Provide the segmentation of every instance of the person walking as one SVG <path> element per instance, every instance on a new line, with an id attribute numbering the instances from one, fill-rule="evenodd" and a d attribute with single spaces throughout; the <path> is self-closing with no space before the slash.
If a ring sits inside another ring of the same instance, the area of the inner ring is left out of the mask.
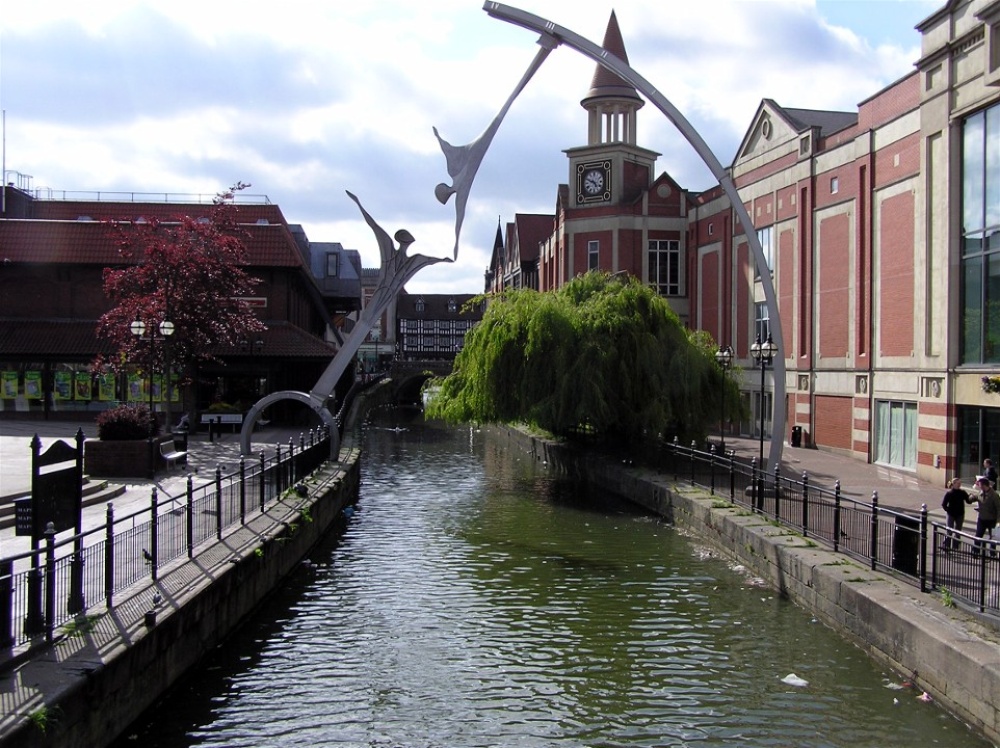
<path id="1" fill-rule="evenodd" d="M 959 539 L 953 535 L 951 531 L 961 532 L 964 522 L 965 504 L 971 504 L 973 500 L 963 488 L 961 478 L 955 476 L 947 485 L 948 489 L 944 495 L 942 502 L 942 507 L 946 513 L 948 532 L 942 545 L 943 550 L 948 550 L 959 547 L 960 543 Z"/>
<path id="2" fill-rule="evenodd" d="M 981 476 L 977 481 L 977 486 L 980 492 L 977 498 L 978 506 L 978 515 L 975 537 L 980 539 L 987 535 L 992 539 L 994 530 L 1000 517 L 1000 496 L 989 479 L 985 476 Z M 977 540 L 973 553 L 977 555 L 982 544 L 981 540 Z"/>
<path id="3" fill-rule="evenodd" d="M 998 481 L 998 472 L 991 458 L 986 458 L 983 462 L 984 474 L 982 476 L 988 478 L 993 488 L 996 489 Z"/>

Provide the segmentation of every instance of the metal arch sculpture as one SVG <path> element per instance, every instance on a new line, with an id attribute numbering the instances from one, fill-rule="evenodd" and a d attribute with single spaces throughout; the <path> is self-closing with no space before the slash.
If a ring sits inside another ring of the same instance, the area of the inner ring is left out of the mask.
<path id="1" fill-rule="evenodd" d="M 489 15 L 539 33 L 539 51 L 497 115 L 478 139 L 464 146 L 455 146 L 442 139 L 435 127 L 434 133 L 446 158 L 447 170 L 453 181 L 453 185 L 437 184 L 434 194 L 443 205 L 455 194 L 455 244 L 452 258 L 435 258 L 422 255 L 407 256 L 406 251 L 415 240 L 404 228 L 396 232 L 395 238 L 400 244 L 398 251 L 388 235 L 372 218 L 353 194 L 346 193 L 355 201 L 375 235 L 380 248 L 381 266 L 376 291 L 348 338 L 310 392 L 280 391 L 264 397 L 253 406 L 244 420 L 241 433 L 241 452 L 250 454 L 252 431 L 264 408 L 280 400 L 294 400 L 308 405 L 331 430 L 331 459 L 340 451 L 336 422 L 326 405 L 336 385 L 374 324 L 409 279 L 424 266 L 441 261 L 453 262 L 457 257 L 461 228 L 469 195 L 477 172 L 499 126 L 513 102 L 553 49 L 563 43 L 587 56 L 628 82 L 655 104 L 691 144 L 726 192 L 741 224 L 759 270 L 770 318 L 779 321 L 771 336 L 783 353 L 784 348 L 772 279 L 752 222 L 729 175 L 699 134 L 660 92 L 619 58 L 574 32 L 532 14 L 495 2 L 485 2 L 484 9 Z M 780 424 L 782 434 L 785 424 L 785 367 L 783 354 L 775 362 L 774 424 Z M 771 439 L 770 465 L 776 465 L 780 462 L 783 439 Z"/>
<path id="2" fill-rule="evenodd" d="M 499 126 L 510 107 L 555 45 L 542 46 L 519 82 L 489 126 L 477 139 L 464 146 L 454 146 L 441 138 L 435 127 L 434 133 L 446 158 L 447 171 L 454 181 L 452 185 L 438 184 L 434 190 L 436 198 L 444 205 L 455 194 L 455 243 L 452 258 L 436 258 L 418 254 L 408 257 L 407 250 L 415 240 L 408 230 L 401 229 L 393 236 L 399 243 L 398 250 L 392 239 L 375 221 L 352 193 L 346 192 L 357 205 L 376 238 L 380 250 L 381 266 L 376 290 L 349 336 L 309 393 L 287 390 L 267 395 L 252 406 L 243 422 L 240 440 L 241 453 L 250 455 L 252 432 L 265 407 L 282 400 L 292 400 L 305 404 L 315 412 L 331 433 L 330 457 L 334 460 L 339 452 L 339 435 L 336 422 L 327 405 L 339 379 L 343 375 L 366 336 L 409 279 L 424 266 L 438 262 L 453 262 L 457 257 L 461 228 L 469 195 L 477 172 Z"/>
<path id="3" fill-rule="evenodd" d="M 495 2 L 486 2 L 483 8 L 489 15 L 541 34 L 539 42 L 547 51 L 558 44 L 563 44 L 585 55 L 629 83 L 648 98 L 671 122 L 692 146 L 717 179 L 730 201 L 750 246 L 761 280 L 770 319 L 778 321 L 770 331 L 780 353 L 774 362 L 774 387 L 773 424 L 781 428 L 776 432 L 783 435 L 786 421 L 784 344 L 772 278 L 752 221 L 728 173 L 698 133 L 675 107 L 651 84 L 618 57 L 576 33 L 533 14 Z M 768 465 L 779 465 L 782 456 L 783 438 L 774 439 L 773 427 Z"/>

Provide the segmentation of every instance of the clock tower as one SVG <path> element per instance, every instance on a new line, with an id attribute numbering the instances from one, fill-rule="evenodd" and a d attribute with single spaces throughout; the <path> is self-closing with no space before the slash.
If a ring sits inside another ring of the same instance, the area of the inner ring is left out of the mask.
<path id="1" fill-rule="evenodd" d="M 589 90 L 580 105 L 588 112 L 588 145 L 565 150 L 570 162 L 569 188 L 570 208 L 614 205 L 632 201 L 652 184 L 656 153 L 636 145 L 637 110 L 645 104 L 634 87 L 609 70 L 598 64 Z M 616 16 L 612 11 L 603 42 L 603 48 L 628 64 L 627 56 Z"/>

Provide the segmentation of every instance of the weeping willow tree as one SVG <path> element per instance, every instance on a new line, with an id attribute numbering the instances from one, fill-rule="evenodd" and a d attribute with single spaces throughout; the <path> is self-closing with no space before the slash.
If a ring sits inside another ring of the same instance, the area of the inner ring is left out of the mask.
<path id="1" fill-rule="evenodd" d="M 469 332 L 450 375 L 433 383 L 426 415 L 452 422 L 509 423 L 523 421 L 564 437 L 582 431 L 625 441 L 661 435 L 686 439 L 703 437 L 707 424 L 718 423 L 723 385 L 729 388 L 725 399 L 735 412 L 739 396 L 734 382 L 725 378 L 714 360 L 715 347 L 709 335 L 687 331 L 664 299 L 633 278 L 614 278 L 605 273 L 587 273 L 555 292 L 513 291 L 491 301 L 481 322 Z"/>

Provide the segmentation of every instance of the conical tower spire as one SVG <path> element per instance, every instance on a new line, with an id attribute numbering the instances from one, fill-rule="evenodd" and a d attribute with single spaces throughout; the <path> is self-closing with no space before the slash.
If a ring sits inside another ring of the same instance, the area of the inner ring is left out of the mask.
<path id="1" fill-rule="evenodd" d="M 634 87 L 613 72 L 598 64 L 595 71 L 590 89 L 580 104 L 590 113 L 588 141 L 590 145 L 614 142 L 636 143 L 636 112 L 644 103 Z M 602 46 L 606 50 L 628 64 L 628 57 L 615 12 L 612 11 L 606 30 Z"/>

